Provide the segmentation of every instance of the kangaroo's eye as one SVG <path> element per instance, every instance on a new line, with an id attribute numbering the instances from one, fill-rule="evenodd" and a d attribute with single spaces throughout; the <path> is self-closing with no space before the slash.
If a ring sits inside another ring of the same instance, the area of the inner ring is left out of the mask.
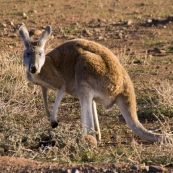
<path id="1" fill-rule="evenodd" d="M 39 53 L 39 56 L 43 55 L 41 54 L 43 53 Z"/>
<path id="2" fill-rule="evenodd" d="M 27 51 L 26 55 L 29 56 L 32 54 L 28 52 Z"/>

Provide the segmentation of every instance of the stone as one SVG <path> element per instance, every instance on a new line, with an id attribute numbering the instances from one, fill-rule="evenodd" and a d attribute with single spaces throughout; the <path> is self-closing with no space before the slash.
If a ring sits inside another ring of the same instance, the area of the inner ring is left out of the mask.
<path id="1" fill-rule="evenodd" d="M 22 15 L 24 19 L 28 19 L 28 15 L 27 17 L 26 13 L 23 13 Z"/>
<path id="2" fill-rule="evenodd" d="M 69 169 L 67 169 L 67 173 L 71 173 L 73 172 Z"/>
<path id="3" fill-rule="evenodd" d="M 148 23 L 152 23 L 152 19 L 148 19 L 147 22 Z"/>
<path id="4" fill-rule="evenodd" d="M 136 170 L 138 170 L 138 166 L 137 165 L 133 165 L 132 164 L 131 169 Z"/>
<path id="5" fill-rule="evenodd" d="M 40 36 L 42 33 L 42 31 L 37 29 L 35 30 L 34 31 L 34 36 Z"/>
<path id="6" fill-rule="evenodd" d="M 127 25 L 130 25 L 128 26 L 132 25 L 133 21 L 132 23 L 132 20 L 128 20 L 127 23 Z"/>
<path id="7" fill-rule="evenodd" d="M 4 23 L 2 23 L 2 26 L 5 28 L 8 26 Z"/>
<path id="8" fill-rule="evenodd" d="M 10 24 L 12 26 L 14 26 L 14 21 L 11 21 Z"/>
<path id="9" fill-rule="evenodd" d="M 150 165 L 149 167 L 149 171 L 152 172 L 163 172 L 164 171 L 162 167 L 160 166 L 154 165 Z"/>
<path id="10" fill-rule="evenodd" d="M 104 37 L 103 36 L 99 36 L 98 39 L 99 40 L 104 40 Z"/>
<path id="11" fill-rule="evenodd" d="M 84 28 L 82 32 L 84 35 L 91 36 L 92 35 L 89 30 L 85 29 Z"/>
<path id="12" fill-rule="evenodd" d="M 86 135 L 85 138 L 86 141 L 95 145 L 96 147 L 97 145 L 97 141 L 95 137 L 91 135 Z"/>
<path id="13" fill-rule="evenodd" d="M 38 13 L 37 10 L 33 10 L 33 13 L 37 14 Z"/>
<path id="14" fill-rule="evenodd" d="M 38 13 L 37 10 L 29 10 L 28 13 L 32 13 L 37 14 Z"/>
<path id="15" fill-rule="evenodd" d="M 42 33 L 42 31 L 37 29 L 35 30 L 30 30 L 29 33 L 30 36 L 39 37 Z"/>
<path id="16" fill-rule="evenodd" d="M 120 32 L 119 34 L 118 32 L 118 36 L 121 40 L 123 38 L 123 34 Z"/>

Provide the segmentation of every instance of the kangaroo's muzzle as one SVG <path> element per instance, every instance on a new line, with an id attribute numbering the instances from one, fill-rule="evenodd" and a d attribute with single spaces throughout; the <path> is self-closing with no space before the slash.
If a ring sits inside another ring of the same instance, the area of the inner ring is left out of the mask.
<path id="1" fill-rule="evenodd" d="M 31 64 L 29 68 L 29 72 L 35 74 L 37 71 L 37 67 L 38 66 Z"/>

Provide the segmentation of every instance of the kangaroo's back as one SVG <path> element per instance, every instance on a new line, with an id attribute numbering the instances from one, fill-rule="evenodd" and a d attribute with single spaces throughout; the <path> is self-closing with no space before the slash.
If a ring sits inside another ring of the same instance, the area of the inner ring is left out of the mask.
<path id="1" fill-rule="evenodd" d="M 67 81 L 73 78 L 77 77 L 81 81 L 86 81 L 94 88 L 103 92 L 104 91 L 111 97 L 113 97 L 122 90 L 124 73 L 126 72 L 115 56 L 110 50 L 103 46 L 95 42 L 82 39 L 75 39 L 66 42 L 47 54 L 51 58 L 59 72 L 64 76 Z"/>

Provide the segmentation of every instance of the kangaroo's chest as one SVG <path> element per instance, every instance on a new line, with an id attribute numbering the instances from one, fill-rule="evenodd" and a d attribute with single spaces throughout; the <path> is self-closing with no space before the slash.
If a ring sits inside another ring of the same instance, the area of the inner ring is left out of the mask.
<path id="1" fill-rule="evenodd" d="M 27 77 L 29 81 L 37 85 L 43 86 L 47 88 L 49 88 L 55 90 L 59 89 L 64 88 L 66 92 L 74 96 L 76 96 L 76 86 L 73 78 L 70 79 L 72 80 L 68 80 L 68 82 L 62 77 L 61 76 L 59 73 L 55 74 L 55 73 L 50 75 L 44 74 L 44 76 L 41 72 L 41 74 L 34 74 L 34 75 L 29 73 L 28 71 L 27 73 Z"/>
<path id="2" fill-rule="evenodd" d="M 37 85 L 43 86 L 47 88 L 49 88 L 55 90 L 63 87 L 64 83 L 63 79 L 57 75 L 53 74 L 34 74 L 34 75 L 29 73 L 28 71 L 27 73 L 27 77 L 29 81 Z"/>

